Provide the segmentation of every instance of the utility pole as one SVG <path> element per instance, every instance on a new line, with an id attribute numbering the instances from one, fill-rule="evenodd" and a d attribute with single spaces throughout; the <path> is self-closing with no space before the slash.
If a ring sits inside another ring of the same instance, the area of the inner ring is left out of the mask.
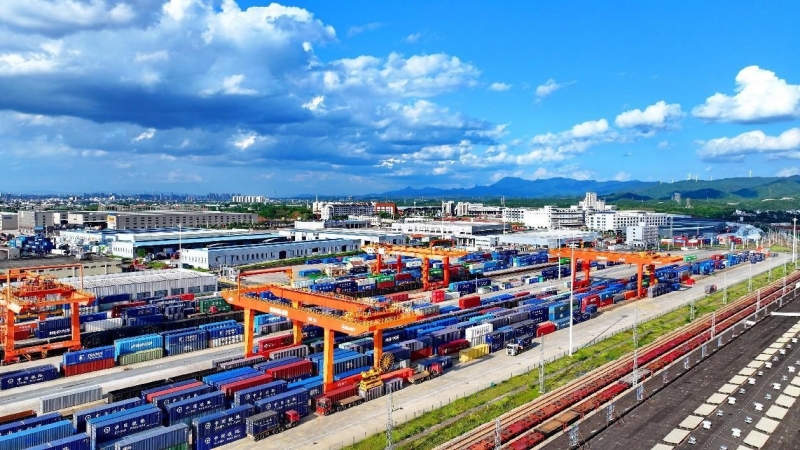
<path id="1" fill-rule="evenodd" d="M 793 219 L 793 233 L 792 256 L 792 261 L 795 267 L 796 270 L 797 267 L 797 238 L 796 225 L 797 219 L 795 216 Z"/>
<path id="2" fill-rule="evenodd" d="M 724 282 L 723 291 L 723 305 L 727 305 L 727 271 L 725 271 L 724 274 L 724 279 L 723 284 Z"/>
<path id="3" fill-rule="evenodd" d="M 500 424 L 500 419 L 499 417 L 495 419 L 495 450 L 501 450 L 501 438 L 500 429 L 501 431 Z"/>
<path id="4" fill-rule="evenodd" d="M 544 359 L 544 347 L 545 337 L 544 334 L 541 338 L 540 352 L 539 371 L 539 385 L 540 395 L 545 393 L 545 382 Z"/>
<path id="5" fill-rule="evenodd" d="M 574 301 L 574 283 L 570 282 L 569 312 L 570 316 L 569 337 L 569 356 L 571 357 L 573 354 L 573 339 L 574 317 L 573 311 L 574 307 L 573 303 Z M 574 272 L 577 270 L 577 265 L 575 261 L 574 251 L 575 249 L 575 245 L 573 242 L 572 247 L 572 254 L 570 264 L 570 280 L 576 280 Z M 584 264 L 589 264 L 589 261 L 584 261 Z"/>
<path id="6" fill-rule="evenodd" d="M 393 439 L 393 409 L 393 392 L 389 391 L 387 421 L 386 437 L 387 443 L 386 450 L 394 450 Z"/>

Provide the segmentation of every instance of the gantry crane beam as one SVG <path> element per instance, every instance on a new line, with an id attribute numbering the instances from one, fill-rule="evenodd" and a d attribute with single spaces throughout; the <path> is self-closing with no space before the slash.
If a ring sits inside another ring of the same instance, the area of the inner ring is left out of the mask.
<path id="1" fill-rule="evenodd" d="M 238 288 L 221 291 L 222 297 L 229 303 L 244 309 L 244 335 L 245 354 L 250 357 L 253 353 L 254 329 L 253 325 L 256 311 L 282 316 L 292 320 L 294 343 L 299 345 L 302 341 L 302 328 L 306 323 L 324 328 L 324 360 L 323 379 L 326 392 L 333 383 L 333 358 L 334 332 L 338 331 L 351 335 L 373 333 L 374 343 L 374 365 L 378 367 L 382 354 L 383 330 L 409 324 L 417 320 L 416 316 L 390 306 L 378 312 L 367 303 L 332 294 L 325 294 L 271 284 L 241 288 L 241 277 L 250 276 L 249 272 L 239 273 Z M 320 306 L 344 312 L 341 316 L 317 311 L 309 306 Z M 247 294 L 267 291 L 281 300 L 256 297 Z M 370 317 L 375 310 L 375 317 Z"/>
<path id="2" fill-rule="evenodd" d="M 376 255 L 376 263 L 373 273 L 380 273 L 382 266 L 382 260 L 383 256 L 392 255 L 397 255 L 397 269 L 399 272 L 402 268 L 401 256 L 421 257 L 423 259 L 422 270 L 422 274 L 423 290 L 428 290 L 439 285 L 438 284 L 429 282 L 430 270 L 430 257 L 442 258 L 443 268 L 443 280 L 442 284 L 446 286 L 450 284 L 449 257 L 459 258 L 468 255 L 468 251 L 450 248 L 416 247 L 386 244 L 367 244 L 361 248 L 367 253 Z"/>
<path id="3" fill-rule="evenodd" d="M 8 363 L 18 361 L 20 356 L 28 357 L 35 353 L 41 353 L 43 357 L 51 350 L 65 348 L 76 350 L 81 348 L 80 338 L 79 305 L 90 305 L 95 298 L 92 294 L 83 291 L 83 265 L 78 263 L 73 264 L 10 269 L 5 275 L 6 285 L 0 296 L 0 342 L 4 350 L 4 362 Z M 39 311 L 45 307 L 71 305 L 71 340 L 16 349 L 14 332 L 17 315 L 25 311 L 31 313 L 47 314 L 47 311 Z M 61 283 L 55 279 L 41 274 L 48 269 L 65 269 L 74 268 L 80 274 L 80 288 Z"/>
<path id="4" fill-rule="evenodd" d="M 655 272 L 655 265 L 664 264 L 670 264 L 683 261 L 683 257 L 653 252 L 646 252 L 628 253 L 604 251 L 598 251 L 593 249 L 575 248 L 560 248 L 548 250 L 549 255 L 561 258 L 570 258 L 570 266 L 571 286 L 575 287 L 576 277 L 577 260 L 584 261 L 584 270 L 587 281 L 590 277 L 590 262 L 595 260 L 604 261 L 611 261 L 620 263 L 635 264 L 637 267 L 637 297 L 641 297 L 644 295 L 642 285 L 645 265 L 649 268 L 650 273 L 651 285 L 656 283 Z"/>

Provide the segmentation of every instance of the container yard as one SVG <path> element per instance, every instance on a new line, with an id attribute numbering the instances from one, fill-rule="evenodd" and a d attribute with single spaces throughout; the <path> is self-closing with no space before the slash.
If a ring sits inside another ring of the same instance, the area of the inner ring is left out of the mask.
<path id="1" fill-rule="evenodd" d="M 159 423 L 155 428 L 142 429 L 135 436 L 178 436 L 179 430 L 163 431 L 167 426 L 186 425 L 186 444 L 201 448 L 265 439 L 306 422 L 309 415 L 340 415 L 366 408 L 388 392 L 403 393 L 403 386 L 445 380 L 453 365 L 480 366 L 486 358 L 505 357 L 508 344 L 528 348 L 536 338 L 573 325 L 584 328 L 598 316 L 634 300 L 624 294 L 635 289 L 636 277 L 612 275 L 629 270 L 626 265 L 615 268 L 587 264 L 594 278 L 572 292 L 573 317 L 568 316 L 570 294 L 552 286 L 559 274 L 535 268 L 537 275 L 490 277 L 495 267 L 525 267 L 545 261 L 546 254 L 496 254 L 483 259 L 483 267 L 476 265 L 477 254 L 454 263 L 475 280 L 453 281 L 423 297 L 401 293 L 368 299 L 372 306 L 391 304 L 399 314 L 414 318 L 406 327 L 383 329 L 380 348 L 375 348 L 371 337 L 333 333 L 335 341 L 330 374 L 325 374 L 322 327 L 306 324 L 302 328 L 302 343 L 296 343 L 290 334 L 281 334 L 293 326 L 287 318 L 266 314 L 255 315 L 251 332 L 269 334 L 250 346 L 252 356 L 234 355 L 223 358 L 212 357 L 216 369 L 202 375 L 179 371 L 188 378 L 176 386 L 173 377 L 126 389 L 127 394 L 106 391 L 105 399 L 114 410 L 133 393 L 152 408 L 135 417 L 142 423 Z M 202 353 L 209 355 L 218 347 L 245 341 L 244 311 L 220 311 L 231 304 L 212 299 L 200 314 L 200 299 L 189 295 L 136 300 L 119 294 L 97 298 L 96 311 L 85 310 L 83 315 L 106 313 L 109 319 L 85 320 L 84 327 L 105 320 L 119 319 L 118 326 L 81 334 L 82 349 L 65 353 L 59 365 L 50 365 L 41 379 L 28 377 L 47 386 L 55 378 L 115 370 L 122 362 L 136 366 L 151 359 L 176 360 Z M 640 280 L 646 285 L 641 295 L 650 299 L 692 286 L 695 279 L 710 276 L 712 271 L 727 269 L 727 254 L 697 261 L 665 266 Z M 203 420 L 220 421 L 229 414 L 238 417 L 230 427 L 202 436 L 194 425 Z M 105 448 L 131 436 L 88 435 L 95 448 Z M 735 258 L 756 264 L 770 258 L 739 254 Z M 325 275 L 306 268 L 302 278 L 315 281 Z M 272 303 L 270 289 L 254 297 L 265 303 Z M 5 377 L 16 378 L 11 366 L 0 369 Z M 160 315 L 171 320 L 139 321 L 143 318 Z M 206 407 L 189 402 L 201 396 Z M 655 286 L 670 286 L 670 291 L 656 292 Z M 569 267 L 562 267 L 562 277 L 570 276 Z M 330 377 L 331 383 L 327 390 L 322 379 Z M 174 402 L 184 411 L 178 418 Z M 401 263 L 417 264 L 411 257 Z M 396 275 L 401 274 L 408 270 L 404 265 Z M 506 260 L 505 266 L 491 258 Z M 81 406 L 64 404 L 65 409 Z M 316 294 L 325 290 L 307 289 Z M 84 403 L 97 402 L 93 397 Z M 0 395 L 0 404 L 7 404 Z"/>

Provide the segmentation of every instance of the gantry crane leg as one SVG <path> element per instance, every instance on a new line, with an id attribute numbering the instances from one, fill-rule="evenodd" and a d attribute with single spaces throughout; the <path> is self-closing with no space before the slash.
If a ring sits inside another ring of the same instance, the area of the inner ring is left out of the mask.
<path id="1" fill-rule="evenodd" d="M 429 289 L 430 283 L 429 279 L 430 273 L 430 261 L 427 256 L 423 257 L 422 274 L 423 290 L 426 291 Z"/>
<path id="2" fill-rule="evenodd" d="M 446 289 L 449 286 L 450 282 L 450 274 L 449 257 L 444 256 L 443 261 L 443 282 Z"/>
<path id="3" fill-rule="evenodd" d="M 641 298 L 644 296 L 643 291 L 643 272 L 644 264 L 638 262 L 637 267 L 637 298 Z"/>
<path id="4" fill-rule="evenodd" d="M 254 343 L 254 326 L 255 310 L 248 308 L 244 308 L 244 337 L 245 353 L 245 357 L 249 357 L 254 355 L 254 351 L 253 347 Z"/>
<path id="5" fill-rule="evenodd" d="M 591 277 L 590 273 L 591 265 L 591 261 L 589 260 L 582 260 L 584 267 L 583 267 L 585 275 L 586 285 L 588 286 L 590 283 Z"/>
<path id="6" fill-rule="evenodd" d="M 376 330 L 374 333 L 374 345 L 373 354 L 374 358 L 373 362 L 373 366 L 380 369 L 380 360 L 382 356 L 383 350 L 383 330 Z"/>
<path id="7" fill-rule="evenodd" d="M 303 336 L 302 331 L 304 323 L 294 320 L 293 321 L 292 329 L 293 331 L 293 344 L 298 345 L 302 343 Z"/>
<path id="8" fill-rule="evenodd" d="M 576 286 L 577 276 L 577 258 L 571 258 L 570 261 L 570 277 L 571 281 L 570 290 L 574 290 Z"/>
<path id="9" fill-rule="evenodd" d="M 382 269 L 382 256 L 379 252 L 376 255 L 376 263 L 372 271 L 373 275 L 381 274 L 380 273 Z"/>
<path id="10" fill-rule="evenodd" d="M 333 368 L 334 336 L 334 330 L 325 327 L 323 331 L 324 332 L 323 367 L 323 383 L 324 389 L 327 393 L 329 386 L 333 384 Z"/>
<path id="11" fill-rule="evenodd" d="M 71 323 L 72 341 L 80 343 L 81 337 L 79 317 L 80 315 L 79 304 L 74 302 L 70 304 L 71 308 Z M 70 350 L 80 350 L 81 346 L 80 344 L 70 347 Z"/>

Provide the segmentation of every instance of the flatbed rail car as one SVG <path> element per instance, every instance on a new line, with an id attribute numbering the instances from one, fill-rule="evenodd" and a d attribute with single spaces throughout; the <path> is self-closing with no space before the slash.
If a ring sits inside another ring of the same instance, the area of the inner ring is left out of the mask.
<path id="1" fill-rule="evenodd" d="M 540 426 L 566 411 L 571 411 L 581 416 L 597 408 L 631 387 L 621 380 L 632 372 L 633 366 L 632 356 L 626 356 L 578 379 L 526 405 L 520 407 L 501 418 L 500 438 L 502 443 L 515 450 L 532 448 L 549 437 Z M 659 339 L 641 349 L 639 353 L 639 367 L 647 369 L 646 376 L 651 376 L 659 370 L 707 342 L 711 335 L 711 319 L 707 318 L 689 325 Z M 713 334 L 718 334 L 780 298 L 783 292 L 783 280 L 779 280 L 760 290 L 760 295 L 754 292 L 717 311 Z M 495 424 L 488 424 L 450 442 L 439 448 L 457 449 L 486 450 L 495 448 Z M 793 273 L 786 280 L 787 285 L 800 280 L 800 273 Z"/>

